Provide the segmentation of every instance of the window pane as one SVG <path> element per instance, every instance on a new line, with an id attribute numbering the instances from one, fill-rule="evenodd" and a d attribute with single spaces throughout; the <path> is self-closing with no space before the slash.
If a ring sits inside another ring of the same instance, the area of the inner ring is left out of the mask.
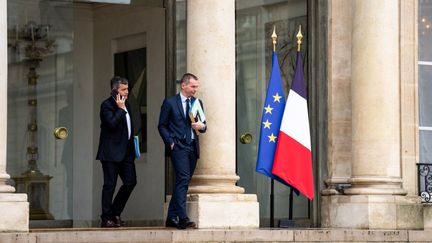
<path id="1" fill-rule="evenodd" d="M 236 125 L 238 138 L 249 133 L 253 138 L 250 144 L 244 144 L 237 139 L 237 172 L 240 177 L 238 185 L 246 189 L 246 193 L 257 194 L 260 207 L 261 227 L 268 227 L 270 223 L 270 212 L 271 204 L 270 199 L 271 183 L 269 178 L 255 171 L 260 130 L 260 121 L 271 68 L 272 41 L 270 37 L 275 25 L 278 38 L 277 51 L 285 95 L 285 99 L 293 76 L 296 47 L 296 35 L 300 25 L 302 25 L 303 37 L 302 55 L 305 68 L 308 62 L 306 53 L 307 47 L 307 0 L 266 0 L 260 1 L 236 0 L 236 89 L 237 114 Z M 290 189 L 278 182 L 274 182 L 274 213 L 275 225 L 280 220 L 288 218 L 289 214 L 289 201 Z M 294 206 L 293 219 L 299 222 L 303 219 L 305 223 L 309 217 L 309 204 L 304 195 L 294 196 L 293 202 Z"/>
<path id="2" fill-rule="evenodd" d="M 31 1 L 7 0 L 8 14 L 8 83 L 7 162 L 7 170 L 10 174 L 11 178 L 19 193 L 27 193 L 30 209 L 30 220 L 43 220 L 50 219 L 63 220 L 66 225 L 71 224 L 73 215 L 73 175 L 76 155 L 74 148 L 76 139 L 74 127 L 75 121 L 74 107 L 75 99 L 78 94 L 74 92 L 76 85 L 73 79 L 74 70 L 73 65 L 74 49 L 73 15 L 72 0 Z M 68 129 L 70 135 L 65 139 L 55 139 L 53 132 L 56 127 L 64 127 Z M 40 51 L 26 52 L 31 49 Z M 39 225 L 44 225 L 41 221 Z"/>
<path id="3" fill-rule="evenodd" d="M 432 163 L 432 131 L 420 131 L 420 163 Z"/>
<path id="4" fill-rule="evenodd" d="M 432 0 L 420 0 L 419 11 L 419 61 L 432 61 L 432 50 L 431 46 L 432 42 Z"/>
<path id="5" fill-rule="evenodd" d="M 432 126 L 432 96 L 430 95 L 432 90 L 432 66 L 424 65 L 419 65 L 419 98 L 420 112 L 419 110 L 420 116 L 420 126 Z"/>
<path id="6" fill-rule="evenodd" d="M 186 39 L 187 35 L 186 30 L 187 21 L 186 12 L 186 0 L 177 0 L 176 3 L 176 80 L 180 80 L 183 74 L 186 73 L 186 44 L 187 46 Z M 180 90 L 180 82 L 178 82 L 176 87 L 178 93 Z"/>

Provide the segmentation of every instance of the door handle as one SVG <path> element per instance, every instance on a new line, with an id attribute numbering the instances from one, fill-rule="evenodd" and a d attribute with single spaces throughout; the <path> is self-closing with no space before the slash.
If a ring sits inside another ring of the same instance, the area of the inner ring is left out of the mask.
<path id="1" fill-rule="evenodd" d="M 65 127 L 59 127 L 55 128 L 54 132 L 54 136 L 58 139 L 64 140 L 65 139 L 68 137 L 68 129 Z"/>
<path id="2" fill-rule="evenodd" d="M 252 142 L 253 136 L 249 133 L 243 133 L 240 137 L 240 142 L 244 144 L 250 144 Z"/>

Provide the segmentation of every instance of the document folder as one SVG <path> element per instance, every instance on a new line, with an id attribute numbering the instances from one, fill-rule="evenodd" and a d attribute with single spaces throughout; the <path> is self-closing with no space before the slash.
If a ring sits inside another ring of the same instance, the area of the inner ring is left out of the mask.
<path id="1" fill-rule="evenodd" d="M 205 122 L 206 118 L 200 102 L 199 99 L 195 99 L 191 106 L 190 110 L 189 111 L 189 116 L 191 120 L 191 122 L 199 122 L 197 121 Z"/>
<path id="2" fill-rule="evenodd" d="M 140 151 L 139 142 L 139 138 L 138 136 L 134 136 L 134 143 L 135 153 L 135 157 L 138 158 L 140 157 Z"/>

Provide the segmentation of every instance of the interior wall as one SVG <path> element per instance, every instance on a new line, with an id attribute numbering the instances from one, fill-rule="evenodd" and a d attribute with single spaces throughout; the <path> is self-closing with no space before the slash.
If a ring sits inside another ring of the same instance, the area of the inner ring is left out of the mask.
<path id="1" fill-rule="evenodd" d="M 147 116 L 148 152 L 141 155 L 140 159 L 136 160 L 137 179 L 138 183 L 129 200 L 122 216 L 124 220 L 145 221 L 140 223 L 155 225 L 163 223 L 164 185 L 165 181 L 164 174 L 164 147 L 157 130 L 157 125 L 161 103 L 165 96 L 165 12 L 163 8 L 150 8 L 134 5 L 98 5 L 93 8 L 94 33 L 93 42 L 94 67 L 93 78 L 93 123 L 93 153 L 96 154 L 100 131 L 99 108 L 100 104 L 110 93 L 109 82 L 113 75 L 114 52 L 136 49 L 136 41 L 125 41 L 129 37 L 136 40 L 138 35 L 146 37 L 141 47 L 147 47 Z M 98 219 L 101 211 L 100 207 L 101 193 L 103 181 L 101 165 L 96 160 L 93 164 L 93 218 Z M 130 49 L 126 47 L 130 44 Z M 121 46 L 121 51 L 117 49 Z"/>

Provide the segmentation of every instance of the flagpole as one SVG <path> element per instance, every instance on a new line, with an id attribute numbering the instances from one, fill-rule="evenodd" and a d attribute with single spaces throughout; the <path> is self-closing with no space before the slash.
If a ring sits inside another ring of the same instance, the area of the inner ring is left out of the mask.
<path id="1" fill-rule="evenodd" d="M 280 226 L 283 227 L 290 227 L 294 226 L 294 221 L 292 221 L 293 217 L 293 194 L 294 192 L 292 187 L 290 187 L 289 204 L 288 221 L 286 221 L 280 222 Z M 296 36 L 297 40 L 297 52 L 300 52 L 301 49 L 302 39 L 303 36 L 301 32 L 301 24 L 299 27 L 299 30 Z"/>
<path id="2" fill-rule="evenodd" d="M 271 36 L 272 40 L 273 47 L 273 51 L 276 51 L 277 37 L 275 29 L 275 25 L 273 31 L 273 32 Z"/>
<path id="3" fill-rule="evenodd" d="M 287 218 L 291 221 L 293 217 L 293 189 L 291 186 L 290 190 L 289 201 L 289 218 Z"/>
<path id="4" fill-rule="evenodd" d="M 274 179 L 271 179 L 271 184 L 270 201 L 270 227 L 273 228 L 274 226 Z"/>
<path id="5" fill-rule="evenodd" d="M 289 201 L 289 220 L 292 220 L 293 216 L 293 189 L 291 186 L 290 190 Z M 301 48 L 302 40 L 303 36 L 301 32 L 301 24 L 299 27 L 299 30 L 296 36 L 297 40 L 297 52 L 300 52 Z"/>
<path id="6" fill-rule="evenodd" d="M 299 30 L 296 36 L 297 40 L 297 52 L 300 52 L 301 48 L 302 40 L 303 36 L 301 32 L 301 24 L 299 27 Z"/>
<path id="7" fill-rule="evenodd" d="M 273 228 L 274 226 L 274 179 L 271 179 L 271 184 L 270 201 L 270 227 Z M 271 36 L 272 40 L 273 48 L 273 52 L 277 51 L 276 50 L 277 39 L 277 35 L 275 29 L 276 27 L 274 26 L 273 32 Z"/>

